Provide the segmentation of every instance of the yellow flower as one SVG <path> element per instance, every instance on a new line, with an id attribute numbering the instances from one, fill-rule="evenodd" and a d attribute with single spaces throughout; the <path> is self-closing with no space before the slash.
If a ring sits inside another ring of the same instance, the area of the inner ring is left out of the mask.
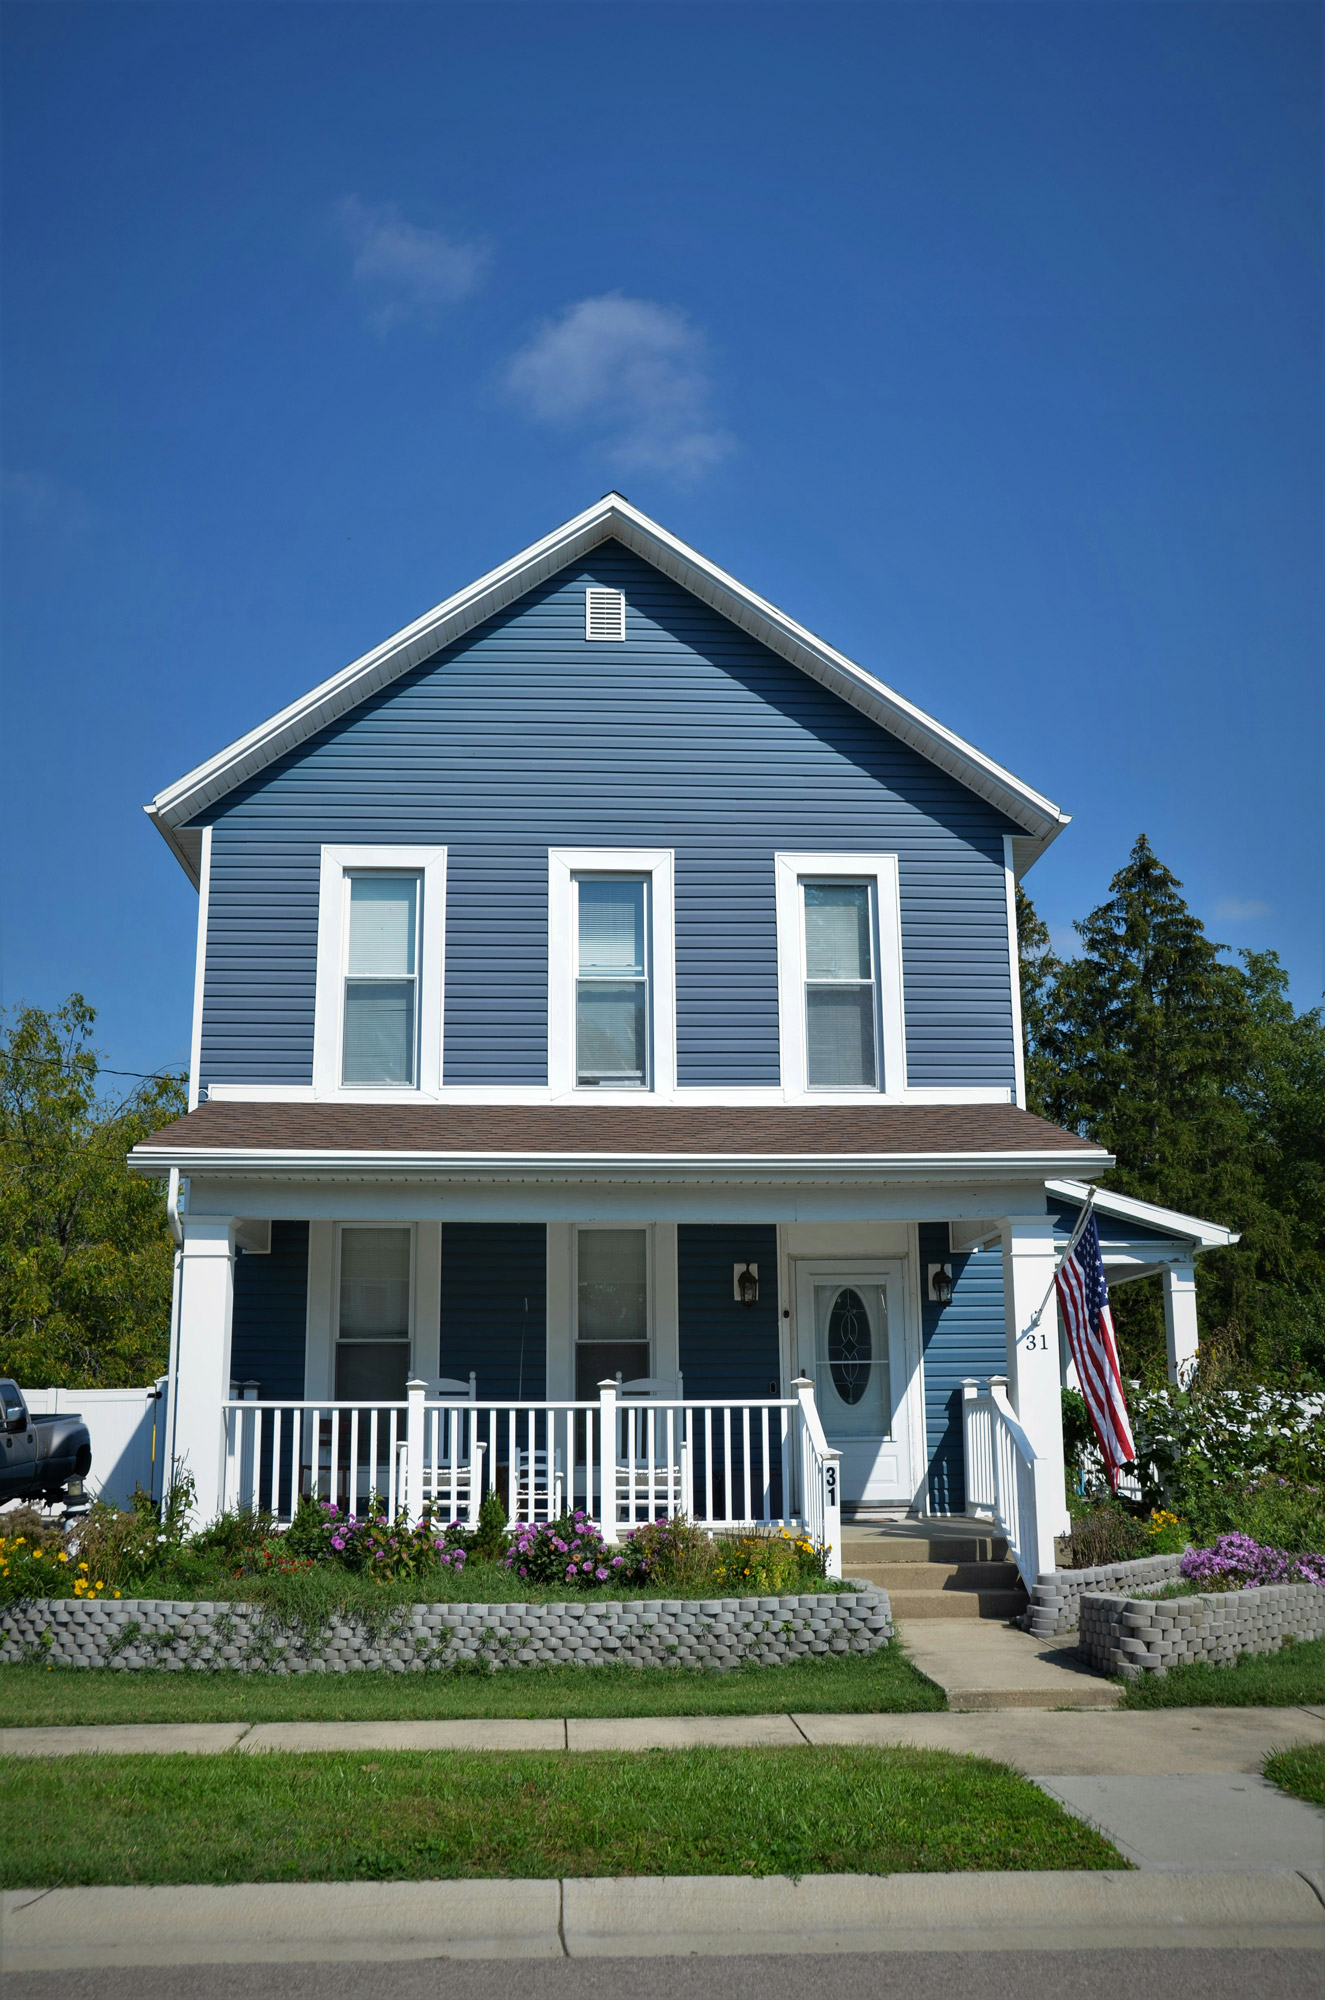
<path id="1" fill-rule="evenodd" d="M 81 1562 L 77 1565 L 79 1570 L 85 1572 L 90 1568 L 87 1562 Z"/>
<path id="2" fill-rule="evenodd" d="M 58 1560 L 62 1563 L 68 1563 L 69 1559 L 68 1553 L 62 1551 L 59 1555 Z"/>

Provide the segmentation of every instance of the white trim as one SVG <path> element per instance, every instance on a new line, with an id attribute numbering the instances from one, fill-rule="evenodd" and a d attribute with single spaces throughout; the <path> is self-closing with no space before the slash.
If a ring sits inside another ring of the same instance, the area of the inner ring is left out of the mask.
<path id="1" fill-rule="evenodd" d="M 213 828 L 209 825 L 202 830 L 195 960 L 195 985 L 191 1031 L 188 1109 L 195 1110 L 200 1100 L 200 1078 L 209 915 L 211 857 Z"/>
<path id="2" fill-rule="evenodd" d="M 450 598 L 159 793 L 146 810 L 187 868 L 191 835 L 180 830 L 206 807 L 355 705 L 603 542 L 614 538 L 991 803 L 1025 830 L 1017 845 L 1023 871 L 1070 821 L 1052 802 L 655 523 L 618 494 L 611 494 Z"/>
<path id="3" fill-rule="evenodd" d="M 548 1074 L 547 1101 L 604 1105 L 662 1101 L 676 1094 L 675 961 L 674 928 L 674 855 L 672 850 L 621 848 L 584 849 L 554 848 L 548 852 Z M 650 1065 L 649 1088 L 620 1090 L 575 1086 L 575 876 L 583 874 L 643 875 L 649 879 Z M 509 1101 L 528 1102 L 527 1096 Z"/>
<path id="4" fill-rule="evenodd" d="M 1016 898 L 1017 882 L 1014 862 L 1012 835 L 1003 835 L 1006 912 L 1007 916 L 1011 1005 L 1015 1071 L 1014 1102 L 1022 1108 L 1026 1107 L 1025 1050 L 1020 984 L 1019 941 L 1016 914 Z"/>
<path id="5" fill-rule="evenodd" d="M 697 1108 L 777 1108 L 789 1101 L 780 1087 L 703 1086 L 651 1092 L 602 1090 L 554 1092 L 549 1086 L 447 1085 L 434 1093 L 416 1092 L 411 1100 L 442 1104 L 517 1107 L 568 1103 L 621 1104 L 638 1103 L 643 1096 L 652 1105 Z M 1012 1102 L 1012 1093 L 1007 1087 L 932 1087 L 877 1093 L 878 1103 L 897 1106 L 1006 1105 Z M 310 1084 L 216 1084 L 209 1089 L 208 1102 L 285 1103 L 314 1103 L 324 1096 Z M 400 1092 L 379 1092 L 368 1088 L 331 1094 L 341 1101 L 372 1104 L 399 1102 Z M 806 1100 L 820 1106 L 859 1103 L 863 1094 L 816 1091 Z"/>
<path id="6" fill-rule="evenodd" d="M 898 862 L 896 854 L 822 853 L 778 853 L 774 856 L 778 968 L 780 1073 L 784 1102 L 814 1104 L 855 1103 L 896 1098 L 905 1090 L 906 1071 Z M 805 878 L 869 880 L 874 889 L 877 961 L 877 998 L 880 1081 L 878 1088 L 852 1091 L 810 1089 L 806 1080 L 805 956 L 801 884 Z"/>
<path id="7" fill-rule="evenodd" d="M 309 1221 L 307 1300 L 304 1393 L 306 1398 L 331 1397 L 334 1388 L 333 1353 L 336 1311 L 335 1286 L 336 1242 L 336 1223 L 332 1220 L 317 1218 Z"/>
<path id="8" fill-rule="evenodd" d="M 921 1181 L 940 1186 L 995 1181 L 999 1184 L 1035 1182 L 1040 1193 L 1047 1174 L 1069 1163 L 1081 1171 L 1105 1172 L 1114 1156 L 1090 1148 L 1076 1154 L 1025 1151 L 969 1153 L 759 1155 L 715 1154 L 507 1153 L 409 1150 L 183 1147 L 139 1145 L 128 1155 L 131 1168 L 148 1175 L 164 1175 L 174 1166 L 183 1173 L 232 1179 L 255 1175 L 282 1178 L 327 1174 L 384 1183 L 422 1179 L 486 1182 L 577 1182 L 610 1179 L 617 1182 L 715 1182 L 734 1185 L 878 1185 L 896 1181 Z"/>
<path id="9" fill-rule="evenodd" d="M 322 846 L 320 865 L 312 1096 L 320 1101 L 389 1102 L 437 1095 L 442 1078 L 446 909 L 446 848 L 414 846 Z M 347 932 L 345 878 L 350 871 L 395 870 L 420 876 L 417 1008 L 418 1026 L 418 1073 L 416 1085 L 387 1090 L 380 1085 L 365 1088 L 341 1085 L 343 966 Z"/>
<path id="10" fill-rule="evenodd" d="M 1101 1213 L 1137 1222 L 1175 1238 L 1185 1238 L 1203 1250 L 1232 1246 L 1240 1240 L 1240 1233 L 1220 1225 L 1107 1190 L 1094 1189 L 1094 1206 Z M 1081 1181 L 1054 1178 L 1046 1182 L 1046 1193 L 1082 1205 L 1092 1190 Z M 1154 1247 L 1156 1254 L 1162 1253 L 1163 1246 L 1157 1243 Z"/>

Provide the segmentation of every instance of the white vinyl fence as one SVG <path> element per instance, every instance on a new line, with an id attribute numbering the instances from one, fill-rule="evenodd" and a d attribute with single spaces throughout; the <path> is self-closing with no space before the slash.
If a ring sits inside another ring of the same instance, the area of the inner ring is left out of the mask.
<path id="1" fill-rule="evenodd" d="M 86 1486 L 90 1498 L 104 1498 L 127 1510 L 137 1486 L 158 1501 L 162 1498 L 162 1475 L 166 1446 L 167 1377 L 150 1387 L 105 1389 L 23 1388 L 22 1393 L 31 1415 L 78 1413 L 90 1432 L 92 1463 Z"/>

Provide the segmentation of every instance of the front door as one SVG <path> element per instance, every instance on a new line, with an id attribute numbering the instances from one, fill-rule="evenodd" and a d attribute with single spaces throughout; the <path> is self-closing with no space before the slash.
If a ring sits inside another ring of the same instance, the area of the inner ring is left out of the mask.
<path id="1" fill-rule="evenodd" d="M 841 1450 L 842 1499 L 847 1504 L 910 1504 L 912 1489 L 906 1399 L 908 1376 L 904 1356 L 902 1267 L 899 1263 L 845 1259 L 836 1262 L 804 1261 L 797 1264 L 797 1343 L 799 1368 L 814 1381 L 816 1400 L 829 1444 Z"/>

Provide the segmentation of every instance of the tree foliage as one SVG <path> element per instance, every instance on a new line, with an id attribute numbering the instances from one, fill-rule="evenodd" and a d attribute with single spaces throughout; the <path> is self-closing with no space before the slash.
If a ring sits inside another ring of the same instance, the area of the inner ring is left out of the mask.
<path id="1" fill-rule="evenodd" d="M 1101 1183 L 1123 1193 L 1219 1221 L 1242 1232 L 1238 1246 L 1203 1257 L 1197 1267 L 1204 1378 L 1325 1375 L 1325 1023 L 1319 1009 L 1297 1012 L 1287 994 L 1287 977 L 1274 952 L 1246 952 L 1232 965 L 1187 905 L 1178 882 L 1141 835 L 1103 903 L 1075 925 L 1083 946 L 1077 957 L 1057 958 L 1028 898 L 1020 897 L 1022 991 L 1030 1109 L 1109 1148 L 1118 1163 Z M 1113 1300 L 1127 1369 L 1151 1380 L 1163 1378 L 1163 1307 L 1155 1284 L 1118 1289 Z"/>
<path id="2" fill-rule="evenodd" d="M 135 1143 L 185 1110 L 184 1079 L 170 1074 L 145 1080 L 125 1098 L 107 1100 L 97 1094 L 98 1060 L 90 1040 L 96 1014 L 77 993 L 52 1012 L 21 1006 L 0 1026 L 0 1372 L 30 1386 L 102 1387 L 148 1383 L 165 1369 L 167 1358 L 173 1260 L 162 1187 L 128 1172 L 125 1155 Z"/>

